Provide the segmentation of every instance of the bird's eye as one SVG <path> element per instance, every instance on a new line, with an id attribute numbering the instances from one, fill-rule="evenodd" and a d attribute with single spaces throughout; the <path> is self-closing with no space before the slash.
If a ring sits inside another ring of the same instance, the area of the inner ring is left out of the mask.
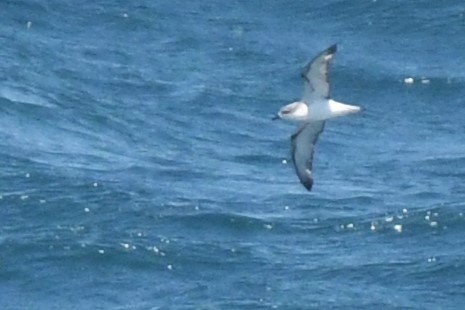
<path id="1" fill-rule="evenodd" d="M 292 111 L 288 110 L 284 110 L 280 113 L 284 114 L 288 114 Z"/>

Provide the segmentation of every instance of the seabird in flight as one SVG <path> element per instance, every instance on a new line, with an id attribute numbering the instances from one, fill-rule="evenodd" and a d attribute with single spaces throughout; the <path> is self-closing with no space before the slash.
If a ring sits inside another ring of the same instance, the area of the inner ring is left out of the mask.
<path id="1" fill-rule="evenodd" d="M 311 190 L 313 184 L 312 169 L 312 164 L 314 149 L 316 143 L 319 135 L 323 131 L 326 120 L 360 111 L 360 107 L 346 104 L 330 99 L 329 65 L 337 49 L 337 45 L 333 45 L 318 55 L 303 68 L 301 75 L 304 80 L 304 91 L 301 100 L 289 104 L 281 108 L 277 115 L 272 119 L 281 119 L 291 121 L 298 124 L 296 131 L 291 135 L 292 157 L 296 172 L 301 182 L 307 190 Z"/>

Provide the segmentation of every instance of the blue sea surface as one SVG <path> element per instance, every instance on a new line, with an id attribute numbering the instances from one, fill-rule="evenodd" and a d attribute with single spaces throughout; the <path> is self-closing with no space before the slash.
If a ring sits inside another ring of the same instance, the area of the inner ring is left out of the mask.
<path id="1" fill-rule="evenodd" d="M 143 1 L 2 0 L 0 10 L 0 309 L 462 309 L 465 301 L 465 6 L 464 1 L 402 0 L 254 1 Z M 314 186 L 310 193 L 299 183 L 290 158 L 290 138 L 294 125 L 270 120 L 280 107 L 300 97 L 302 90 L 301 67 L 315 55 L 336 42 L 339 48 L 331 67 L 332 95 L 336 100 L 363 106 L 361 113 L 328 121 L 317 145 L 313 164 Z"/>

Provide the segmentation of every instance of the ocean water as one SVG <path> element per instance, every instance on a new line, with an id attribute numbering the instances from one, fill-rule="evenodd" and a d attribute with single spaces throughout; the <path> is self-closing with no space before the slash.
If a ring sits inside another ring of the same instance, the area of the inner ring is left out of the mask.
<path id="1" fill-rule="evenodd" d="M 323 1 L 138 1 L 2 0 L 0 10 L 0 309 L 461 309 L 465 301 L 465 54 L 465 6 L 462 1 L 339 0 Z M 339 45 L 331 70 L 333 98 L 364 107 L 362 113 L 330 121 L 320 137 L 315 154 L 313 192 L 307 192 L 297 181 L 290 159 L 290 136 L 294 126 L 269 119 L 283 105 L 301 96 L 300 67 L 333 42 Z"/>

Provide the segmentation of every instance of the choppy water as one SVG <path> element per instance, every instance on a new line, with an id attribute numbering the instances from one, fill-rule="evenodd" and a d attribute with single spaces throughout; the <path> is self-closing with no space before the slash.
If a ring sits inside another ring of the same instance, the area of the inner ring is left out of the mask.
<path id="1" fill-rule="evenodd" d="M 460 309 L 465 301 L 465 201 L 465 55 L 465 5 L 460 1 L 190 1 L 90 1 L 0 1 L 0 309 L 350 309 L 398 308 L 411 309 Z M 362 114 L 329 121 L 317 145 L 314 165 L 315 185 L 312 193 L 305 192 L 288 161 L 291 125 L 270 121 L 270 117 L 284 104 L 299 97 L 301 90 L 300 67 L 320 51 L 336 42 L 340 46 L 332 68 L 333 96 L 339 100 L 364 106 Z M 403 82 L 413 76 L 414 84 Z"/>

